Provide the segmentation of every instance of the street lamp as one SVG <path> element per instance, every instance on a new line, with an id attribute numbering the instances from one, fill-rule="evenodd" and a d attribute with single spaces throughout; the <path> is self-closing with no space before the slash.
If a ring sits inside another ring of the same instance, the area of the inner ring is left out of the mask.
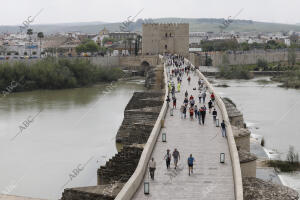
<path id="1" fill-rule="evenodd" d="M 164 131 L 162 134 L 162 142 L 166 142 L 166 133 Z"/>
<path id="2" fill-rule="evenodd" d="M 225 153 L 220 153 L 220 163 L 223 163 L 224 165 L 225 161 Z"/>
<path id="3" fill-rule="evenodd" d="M 149 193 L 149 183 L 150 182 L 146 181 L 144 183 L 144 194 L 148 195 Z"/>
<path id="4" fill-rule="evenodd" d="M 216 119 L 216 127 L 219 127 L 219 119 Z"/>

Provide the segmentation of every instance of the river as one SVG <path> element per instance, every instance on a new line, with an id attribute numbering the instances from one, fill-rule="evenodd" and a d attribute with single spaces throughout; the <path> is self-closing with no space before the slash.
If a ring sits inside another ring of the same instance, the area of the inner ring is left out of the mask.
<path id="1" fill-rule="evenodd" d="M 142 79 L 133 81 L 121 81 L 111 84 L 98 84 L 91 87 L 62 90 L 43 90 L 10 94 L 5 97 L 0 96 L 0 178 L 0 193 L 6 194 L 48 199 L 59 199 L 65 187 L 66 188 L 97 185 L 97 168 L 102 165 L 117 152 L 115 141 L 115 136 L 123 119 L 123 112 L 134 91 L 140 91 L 144 90 Z"/>
<path id="2" fill-rule="evenodd" d="M 250 129 L 253 137 L 256 138 L 260 138 L 264 137 L 265 141 L 265 150 L 270 159 L 285 159 L 290 146 L 294 146 L 296 152 L 300 152 L 300 125 L 299 121 L 300 105 L 300 90 L 280 88 L 278 83 L 262 84 L 258 82 L 259 79 L 270 80 L 270 77 L 261 77 L 250 80 L 231 80 L 213 79 L 215 86 L 221 84 L 226 84 L 230 87 L 225 88 L 221 87 L 215 87 L 216 91 L 223 97 L 230 97 L 237 106 L 239 110 L 243 113 L 245 122 Z M 284 184 L 295 189 L 300 193 L 300 173 L 294 173 L 292 174 L 280 174 L 279 176 Z"/>

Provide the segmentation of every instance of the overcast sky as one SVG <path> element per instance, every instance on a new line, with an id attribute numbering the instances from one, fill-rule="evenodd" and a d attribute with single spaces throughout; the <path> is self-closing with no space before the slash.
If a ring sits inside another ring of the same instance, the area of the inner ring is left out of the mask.
<path id="1" fill-rule="evenodd" d="M 137 18 L 151 18 L 170 17 L 193 18 L 227 18 L 235 15 L 243 8 L 242 12 L 238 15 L 237 19 L 248 19 L 257 21 L 287 23 L 300 23 L 300 0 L 104 0 L 15 0 L 0 0 L 1 4 L 0 19 L 0 25 L 21 25 L 24 20 L 29 16 L 35 16 L 42 8 L 43 10 L 35 20 L 33 24 L 57 23 L 72 22 L 88 22 L 92 21 L 115 22 L 123 21 L 129 16 L 134 16 L 142 9 L 144 9 Z"/>

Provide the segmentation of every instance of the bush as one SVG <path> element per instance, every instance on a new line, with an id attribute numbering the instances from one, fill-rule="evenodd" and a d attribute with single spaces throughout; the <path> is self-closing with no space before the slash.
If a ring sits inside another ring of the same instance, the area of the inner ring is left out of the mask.
<path id="1" fill-rule="evenodd" d="M 14 91 L 22 91 L 38 89 L 60 89 L 69 88 L 80 87 L 92 84 L 98 82 L 109 82 L 118 80 L 122 75 L 122 70 L 109 68 L 104 68 L 93 65 L 88 61 L 84 59 L 77 59 L 73 60 L 61 59 L 57 61 L 51 58 L 39 61 L 30 65 L 23 62 L 16 63 L 12 64 L 5 63 L 0 65 L 0 91 L 6 91 L 7 86 L 11 85 L 12 81 L 19 81 L 20 83 L 18 87 L 14 88 Z"/>
<path id="2" fill-rule="evenodd" d="M 278 76 L 274 76 L 271 80 L 280 82 L 282 87 L 291 88 L 299 89 L 300 87 L 300 70 L 296 70 L 294 71 L 290 71 L 284 74 Z"/>
<path id="3" fill-rule="evenodd" d="M 263 69 L 264 71 L 268 69 L 268 62 L 267 61 L 262 59 L 258 59 L 257 62 L 257 66 L 259 69 Z"/>
<path id="4" fill-rule="evenodd" d="M 230 66 L 226 67 L 221 67 L 220 70 L 219 74 L 217 76 L 218 78 L 233 79 L 249 79 L 253 78 L 253 74 L 247 69 L 241 66 Z"/>

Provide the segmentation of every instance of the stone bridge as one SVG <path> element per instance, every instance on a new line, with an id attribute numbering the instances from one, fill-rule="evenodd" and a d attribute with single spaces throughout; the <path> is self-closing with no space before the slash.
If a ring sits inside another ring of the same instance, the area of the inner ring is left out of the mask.
<path id="1" fill-rule="evenodd" d="M 197 119 L 181 119 L 179 109 L 174 109 L 174 116 L 169 115 L 170 109 L 165 101 L 156 123 L 148 140 L 145 146 L 138 165 L 134 173 L 117 196 L 115 200 L 144 199 L 220 199 L 243 200 L 242 178 L 238 153 L 226 109 L 224 104 L 220 97 L 216 95 L 216 108 L 218 112 L 218 118 L 220 121 L 224 119 L 227 124 L 228 134 L 227 138 L 222 137 L 220 129 L 213 121 L 211 114 L 207 113 L 205 125 L 199 125 Z M 199 70 L 191 75 L 192 79 L 191 84 L 188 83 L 186 74 L 183 78 L 183 82 L 181 88 L 181 92 L 176 93 L 179 108 L 184 100 L 184 93 L 186 90 L 195 97 L 198 97 L 198 91 L 192 89 L 197 87 L 197 82 L 200 77 L 204 80 L 209 90 L 208 96 L 215 91 Z M 167 149 L 173 150 L 175 147 L 181 152 L 181 159 L 176 170 L 171 163 L 171 169 L 167 170 L 163 158 Z M 148 169 L 148 162 L 151 157 L 155 158 L 157 165 L 155 175 L 155 180 L 150 180 Z M 194 174 L 188 175 L 187 159 L 190 153 L 195 157 Z M 150 183 L 150 194 L 144 195 L 144 182 Z M 170 67 L 165 67 L 165 85 L 171 79 L 167 72 Z M 220 153 L 225 153 L 225 164 L 220 163 Z M 167 142 L 162 142 L 161 136 L 163 132 L 167 134 Z M 198 107 L 203 106 L 196 98 Z M 168 95 L 167 91 L 164 98 Z"/>

